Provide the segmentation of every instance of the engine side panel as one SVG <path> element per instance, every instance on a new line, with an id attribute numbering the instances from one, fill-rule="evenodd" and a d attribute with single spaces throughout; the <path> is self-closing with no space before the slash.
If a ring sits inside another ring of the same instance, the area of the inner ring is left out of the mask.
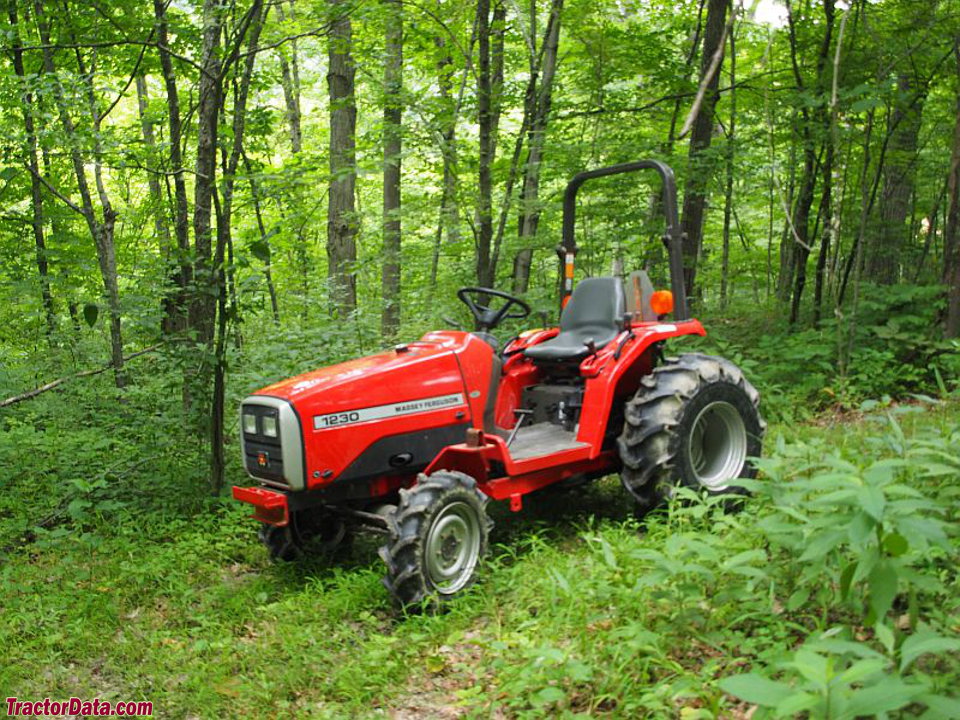
<path id="1" fill-rule="evenodd" d="M 388 474 L 406 474 L 426 465 L 442 446 L 462 441 L 473 417 L 462 373 L 454 351 L 464 344 L 467 333 L 452 334 L 402 346 L 398 349 L 306 374 L 261 390 L 258 395 L 280 397 L 293 403 L 302 423 L 307 489 L 316 489 L 343 480 L 348 481 Z"/>

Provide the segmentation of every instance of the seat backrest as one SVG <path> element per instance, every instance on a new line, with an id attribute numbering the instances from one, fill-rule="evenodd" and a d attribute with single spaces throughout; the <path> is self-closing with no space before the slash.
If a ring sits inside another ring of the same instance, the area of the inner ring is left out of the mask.
<path id="1" fill-rule="evenodd" d="M 561 315 L 560 322 L 560 332 L 575 330 L 581 328 L 620 328 L 625 310 L 625 295 L 621 279 L 614 277 L 595 277 L 581 280 L 575 287 L 571 296 Z"/>

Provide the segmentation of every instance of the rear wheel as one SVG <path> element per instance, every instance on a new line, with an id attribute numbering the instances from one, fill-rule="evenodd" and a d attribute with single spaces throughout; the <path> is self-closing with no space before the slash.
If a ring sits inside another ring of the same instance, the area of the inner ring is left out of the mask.
<path id="1" fill-rule="evenodd" d="M 427 605 L 440 606 L 475 581 L 477 567 L 486 550 L 491 523 L 484 511 L 488 498 L 479 491 L 473 478 L 461 473 L 450 471 L 439 471 L 429 476 L 421 475 L 413 488 L 400 491 L 400 501 L 394 514 L 388 518 L 389 541 L 378 551 L 388 570 L 383 583 L 401 607 L 413 607 Z"/>
<path id="2" fill-rule="evenodd" d="M 304 556 L 317 557 L 330 557 L 345 546 L 349 540 L 349 531 L 343 519 L 322 509 L 322 508 L 291 512 L 288 524 L 282 527 L 264 524 L 259 529 L 258 536 L 268 551 L 271 561 L 292 561 Z"/>
<path id="3" fill-rule="evenodd" d="M 669 360 L 641 381 L 641 387 L 625 407 L 625 422 L 618 443 L 622 466 L 621 477 L 625 487 L 637 501 L 637 512 L 642 515 L 657 505 L 677 486 L 685 486 L 713 494 L 744 494 L 736 479 L 753 477 L 755 470 L 746 458 L 760 455 L 765 424 L 759 413 L 759 394 L 736 365 L 722 358 L 698 354 L 687 354 Z"/>

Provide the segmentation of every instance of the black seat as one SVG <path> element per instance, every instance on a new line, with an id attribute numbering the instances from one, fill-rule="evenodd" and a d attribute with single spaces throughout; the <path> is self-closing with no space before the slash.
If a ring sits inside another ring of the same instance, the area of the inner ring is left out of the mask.
<path id="1" fill-rule="evenodd" d="M 620 279 L 615 277 L 586 278 L 577 284 L 560 318 L 560 333 L 554 338 L 526 349 L 523 354 L 537 362 L 568 362 L 582 360 L 589 352 L 586 342 L 592 341 L 598 350 L 615 338 L 623 330 L 623 318 L 625 311 L 625 293 Z"/>

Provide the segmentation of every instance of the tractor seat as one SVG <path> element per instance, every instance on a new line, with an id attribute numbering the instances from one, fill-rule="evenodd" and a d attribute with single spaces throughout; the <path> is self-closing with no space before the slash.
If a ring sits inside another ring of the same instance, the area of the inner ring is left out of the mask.
<path id="1" fill-rule="evenodd" d="M 581 361 L 589 352 L 586 343 L 592 340 L 596 348 L 600 349 L 622 332 L 626 301 L 622 282 L 617 277 L 598 277 L 585 279 L 576 285 L 570 298 L 561 315 L 559 334 L 554 338 L 526 349 L 524 355 L 538 363 Z"/>

